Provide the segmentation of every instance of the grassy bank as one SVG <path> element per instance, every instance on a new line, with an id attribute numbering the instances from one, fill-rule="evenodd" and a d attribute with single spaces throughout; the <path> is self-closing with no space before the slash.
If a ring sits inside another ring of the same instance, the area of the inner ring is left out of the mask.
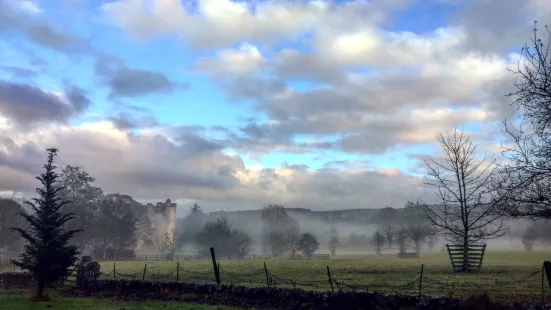
<path id="1" fill-rule="evenodd" d="M 174 309 L 183 310 L 238 310 L 238 308 L 184 303 L 180 302 L 170 302 L 152 301 L 130 302 L 85 298 L 71 298 L 57 297 L 49 302 L 31 302 L 23 295 L 0 295 L 0 309 L 4 310 L 26 310 L 49 309 L 74 309 L 83 310 L 87 309 L 104 310 L 153 310 L 157 309 L 176 310 Z"/>

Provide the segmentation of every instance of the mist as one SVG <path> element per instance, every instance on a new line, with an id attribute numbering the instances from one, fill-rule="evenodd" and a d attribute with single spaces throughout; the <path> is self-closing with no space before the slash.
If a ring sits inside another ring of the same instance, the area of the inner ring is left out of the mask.
<path id="1" fill-rule="evenodd" d="M 329 244 L 331 237 L 331 229 L 337 232 L 340 243 L 337 250 L 337 255 L 351 255 L 372 254 L 376 253 L 372 238 L 375 232 L 381 230 L 384 225 L 393 225 L 397 229 L 422 220 L 422 215 L 418 214 L 410 220 L 404 218 L 403 213 L 407 212 L 407 208 L 392 209 L 399 213 L 394 217 L 381 220 L 383 209 L 357 209 L 326 211 L 317 211 L 308 209 L 286 208 L 288 216 L 295 220 L 299 227 L 301 232 L 306 232 L 315 235 L 319 243 L 316 254 L 330 254 Z M 218 211 L 205 214 L 204 222 L 212 222 L 219 218 L 226 218 L 233 227 L 243 231 L 253 239 L 253 245 L 249 255 L 268 255 L 263 247 L 263 235 L 265 231 L 265 225 L 262 219 L 262 209 L 256 210 L 234 211 Z M 513 250 L 524 251 L 525 247 L 522 241 L 523 235 L 533 221 L 518 219 L 505 219 L 504 224 L 507 228 L 507 233 L 498 238 L 483 241 L 490 251 Z M 445 245 L 453 243 L 438 235 L 431 250 L 424 239 L 421 250 L 424 253 L 445 251 Z M 182 249 L 183 254 L 194 255 L 197 251 L 196 246 L 191 243 L 185 245 Z M 398 246 L 394 243 L 390 248 L 385 243 L 383 254 L 395 254 L 399 252 Z M 353 235 L 359 238 L 365 238 L 365 243 L 360 245 L 356 244 L 350 244 L 350 240 Z M 414 251 L 413 245 L 408 244 L 407 251 Z M 177 220 L 176 227 L 181 226 L 182 217 Z M 540 242 L 535 247 L 543 247 L 548 245 Z"/>

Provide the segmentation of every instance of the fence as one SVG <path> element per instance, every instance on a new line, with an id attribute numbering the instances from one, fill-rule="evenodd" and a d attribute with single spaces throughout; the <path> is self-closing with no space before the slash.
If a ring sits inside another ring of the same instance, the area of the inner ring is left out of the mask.
<path id="1" fill-rule="evenodd" d="M 209 260 L 210 258 L 197 255 L 136 255 L 135 257 L 129 258 L 118 258 L 115 260 L 102 260 L 105 261 L 175 261 L 198 260 Z M 276 259 L 315 260 L 326 260 L 330 259 L 330 254 L 315 254 L 310 257 L 301 257 L 297 256 L 293 257 L 281 256 L 255 255 L 249 255 L 237 260 L 272 260 Z"/>
<path id="2" fill-rule="evenodd" d="M 10 258 L 4 258 L 0 259 L 0 272 L 14 272 L 19 271 L 19 268 L 12 264 Z"/>
<path id="3" fill-rule="evenodd" d="M 469 245 L 467 249 L 466 258 L 463 245 L 451 245 L 445 244 L 449 255 L 453 270 L 456 272 L 464 271 L 464 260 L 468 261 L 467 262 L 467 270 L 475 270 L 479 271 L 482 265 L 483 258 L 485 253 L 486 244 L 480 245 Z"/>
<path id="4" fill-rule="evenodd" d="M 270 270 L 268 261 L 264 263 L 263 268 L 230 271 L 218 262 L 212 269 L 194 270 L 186 268 L 179 262 L 175 262 L 173 269 L 150 268 L 146 263 L 142 269 L 119 271 L 115 262 L 110 271 L 101 275 L 100 280 L 133 280 L 153 282 L 173 282 L 207 284 L 215 284 L 254 287 L 288 288 L 319 291 L 332 291 L 375 292 L 421 296 L 465 297 L 477 294 L 486 294 L 496 299 L 505 299 L 511 296 L 522 299 L 551 299 L 545 296 L 549 286 L 544 280 L 544 273 L 542 268 L 536 268 L 516 277 L 505 280 L 499 279 L 479 279 L 475 281 L 466 277 L 454 280 L 442 275 L 430 273 L 423 265 L 419 266 L 419 271 L 401 278 L 383 277 L 388 279 L 383 280 L 367 275 L 363 279 L 359 279 L 341 270 L 335 272 L 328 266 L 318 272 L 300 277 L 299 272 L 287 272 Z M 291 278 L 289 274 L 298 274 Z"/>

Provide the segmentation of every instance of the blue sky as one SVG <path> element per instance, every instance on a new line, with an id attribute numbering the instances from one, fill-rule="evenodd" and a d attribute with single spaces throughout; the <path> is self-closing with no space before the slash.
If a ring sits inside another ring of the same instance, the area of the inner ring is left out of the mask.
<path id="1" fill-rule="evenodd" d="M 14 87 L 35 87 L 36 92 L 67 94 L 72 90 L 84 97 L 89 104 L 62 115 L 47 113 L 45 104 L 36 108 L 24 107 L 30 115 L 39 110 L 58 119 L 47 122 L 42 114 L 33 117 L 37 124 L 36 132 L 45 133 L 60 127 L 77 128 L 84 123 L 111 122 L 116 129 L 103 129 L 98 135 L 110 135 L 104 141 L 114 141 L 127 134 L 128 139 L 108 148 L 120 154 L 151 151 L 158 165 L 174 163 L 181 175 L 199 167 L 198 158 L 163 154 L 132 143 L 148 140 L 141 132 L 158 132 L 181 152 L 208 147 L 209 177 L 223 165 L 229 165 L 243 187 L 254 186 L 250 181 L 268 176 L 239 175 L 241 161 L 247 167 L 258 166 L 280 172 L 278 180 L 287 179 L 288 164 L 309 166 L 308 178 L 316 179 L 316 172 L 329 166 L 340 169 L 333 177 L 344 182 L 370 182 L 347 172 L 360 168 L 381 173 L 380 178 L 387 178 L 389 169 L 399 171 L 401 182 L 419 184 L 419 155 L 439 155 L 433 133 L 457 127 L 474 135 L 482 144 L 497 144 L 500 122 L 511 113 L 500 105 L 510 78 L 505 68 L 513 61 L 508 57 L 529 39 L 531 20 L 547 18 L 551 11 L 547 4 L 532 0 L 525 3 L 491 0 L 428 0 L 316 1 L 325 7 L 310 2 L 268 1 L 247 2 L 248 10 L 238 7 L 244 2 L 225 0 L 153 0 L 59 1 L 32 0 L 12 2 L 0 1 L 10 14 L 0 15 L 0 80 Z M 15 124 L 10 130 L 16 130 L 27 97 L 0 93 L 0 115 Z M 288 196 L 289 201 L 298 204 L 314 204 L 310 198 Z M 181 199 L 212 199 L 175 190 Z M 296 172 L 296 179 L 286 181 L 306 188 L 305 177 Z M 184 141 L 175 142 L 166 133 L 176 128 Z M 36 137 L 28 132 L 17 132 L 20 142 Z M 70 158 L 90 167 L 95 167 L 95 162 Z M 491 16 L 512 21 L 506 24 L 492 21 Z M 282 196 L 275 185 L 273 191 L 264 195 Z M 249 195 L 223 192 L 220 197 Z M 495 10 L 482 14 L 493 2 Z M 182 128 L 191 131 L 181 135 Z M 346 165 L 330 164 L 345 161 Z"/>

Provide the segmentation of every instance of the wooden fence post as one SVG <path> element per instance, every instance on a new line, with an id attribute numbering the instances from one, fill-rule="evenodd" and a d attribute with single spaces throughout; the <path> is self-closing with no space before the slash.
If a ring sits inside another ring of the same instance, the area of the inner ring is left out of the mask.
<path id="1" fill-rule="evenodd" d="M 265 261 L 264 263 L 264 267 L 266 279 L 268 289 L 270 287 L 270 283 L 269 278 L 267 267 Z"/>
<path id="2" fill-rule="evenodd" d="M 145 277 L 147 268 L 147 264 L 145 264 L 144 267 L 142 279 L 142 281 L 145 281 Z"/>
<path id="3" fill-rule="evenodd" d="M 179 283 L 179 272 L 180 268 L 179 266 L 179 262 L 177 262 L 176 278 L 176 282 Z"/>
<path id="4" fill-rule="evenodd" d="M 543 265 L 544 267 L 545 272 L 548 282 L 548 283 L 551 289 L 551 262 L 549 261 L 544 261 Z"/>
<path id="5" fill-rule="evenodd" d="M 331 290 L 334 291 L 334 289 L 331 276 L 330 269 L 328 265 L 327 268 L 328 280 L 331 287 Z"/>
<path id="6" fill-rule="evenodd" d="M 544 273 L 545 267 L 544 269 L 544 264 L 542 264 L 541 273 L 541 299 L 542 309 L 544 305 Z"/>
<path id="7" fill-rule="evenodd" d="M 116 279 L 116 268 L 115 264 L 117 263 L 113 262 L 113 279 L 117 280 Z"/>
<path id="8" fill-rule="evenodd" d="M 422 264 L 420 275 L 419 282 L 419 298 L 421 298 L 422 294 L 422 290 L 423 276 L 424 268 L 424 264 Z"/>
<path id="9" fill-rule="evenodd" d="M 211 257 L 213 265 L 214 273 L 215 273 L 215 277 L 217 285 L 220 285 L 220 279 L 219 275 L 218 268 L 215 255 L 215 251 L 213 247 L 210 248 Z"/>

